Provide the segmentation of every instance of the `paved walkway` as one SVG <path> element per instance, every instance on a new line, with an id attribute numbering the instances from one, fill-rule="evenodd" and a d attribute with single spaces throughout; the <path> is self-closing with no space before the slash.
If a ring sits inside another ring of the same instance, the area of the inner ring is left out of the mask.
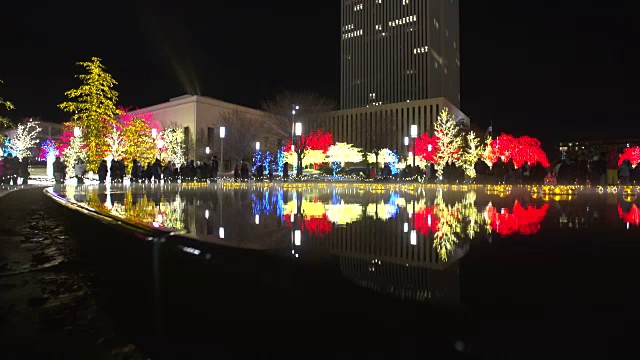
<path id="1" fill-rule="evenodd" d="M 19 189 L 23 186 L 0 188 L 0 334 L 0 359 L 143 359 L 138 350 L 123 336 L 117 333 L 109 317 L 98 305 L 87 285 L 89 270 L 75 252 L 73 235 L 52 214 L 61 211 L 60 207 L 44 195 L 41 187 L 33 185 L 33 188 Z"/>

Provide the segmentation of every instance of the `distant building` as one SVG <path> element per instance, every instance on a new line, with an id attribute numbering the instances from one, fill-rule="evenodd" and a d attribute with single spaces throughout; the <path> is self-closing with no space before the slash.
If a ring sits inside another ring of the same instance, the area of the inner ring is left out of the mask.
<path id="1" fill-rule="evenodd" d="M 386 129 L 391 135 L 387 146 L 391 149 L 404 150 L 404 137 L 410 137 L 410 125 L 417 125 L 419 134 L 424 133 L 433 134 L 434 124 L 441 110 L 446 107 L 454 118 L 461 123 L 470 125 L 470 119 L 456 107 L 444 98 L 435 98 L 353 109 L 335 111 L 327 114 L 326 118 L 322 120 L 321 126 L 330 131 L 336 141 L 346 142 L 369 150 L 371 138 L 368 134 L 379 133 L 381 129 Z"/>
<path id="2" fill-rule="evenodd" d="M 384 127 L 391 135 L 386 147 L 399 153 L 405 150 L 403 138 L 410 135 L 410 125 L 417 125 L 419 134 L 426 133 L 433 134 L 433 125 L 442 109 L 447 107 L 456 120 L 469 124 L 469 118 L 460 111 L 460 55 L 459 32 L 459 0 L 341 0 L 341 110 L 329 114 L 329 119 L 323 122 L 323 127 L 332 133 L 335 139 L 365 148 L 369 147 L 367 135 Z"/>
<path id="3" fill-rule="evenodd" d="M 171 99 L 167 102 L 136 110 L 149 112 L 154 114 L 154 119 L 161 123 L 164 127 L 179 127 L 184 130 L 186 147 L 188 152 L 187 156 L 189 160 L 201 160 L 208 159 L 214 155 L 220 156 L 220 127 L 225 125 L 221 123 L 221 117 L 224 113 L 235 112 L 253 119 L 258 122 L 267 118 L 267 114 L 262 111 L 203 96 L 185 95 Z M 266 134 L 259 140 L 263 149 L 276 149 L 279 140 Z M 225 159 L 229 162 L 229 153 L 225 151 Z M 227 137 L 229 137 L 229 131 L 227 127 Z M 209 155 L 205 152 L 209 147 Z M 229 170 L 229 164 L 225 167 Z"/>
<path id="4" fill-rule="evenodd" d="M 627 147 L 640 146 L 640 138 L 590 138 L 585 138 L 583 139 L 578 139 L 558 142 L 556 146 L 561 155 L 562 159 L 571 158 L 578 155 L 580 153 L 584 153 L 591 157 L 609 151 L 611 145 L 615 145 L 621 153 L 623 148 Z"/>
<path id="5" fill-rule="evenodd" d="M 459 0 L 341 0 L 341 109 L 349 109 L 441 97 L 445 98 L 457 108 L 460 108 L 460 52 L 459 29 Z"/>

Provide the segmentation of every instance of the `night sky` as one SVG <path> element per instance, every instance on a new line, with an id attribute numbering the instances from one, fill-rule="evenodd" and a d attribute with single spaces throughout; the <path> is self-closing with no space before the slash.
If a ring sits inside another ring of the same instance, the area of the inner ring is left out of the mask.
<path id="1" fill-rule="evenodd" d="M 339 100 L 340 1 L 270 1 L 244 0 L 217 2 L 144 2 L 49 2 L 42 6 L 26 1 L 14 2 L 0 14 L 1 51 L 0 62 L 0 96 L 13 102 L 18 109 L 2 113 L 15 120 L 38 115 L 45 121 L 62 122 L 69 117 L 55 106 L 65 100 L 64 92 L 79 85 L 74 76 L 83 70 L 73 63 L 98 56 L 119 83 L 120 105 L 143 108 L 188 93 L 194 93 L 257 108 L 263 100 L 283 89 L 315 92 Z M 461 48 L 462 110 L 482 128 L 493 122 L 494 131 L 537 136 L 548 147 L 558 140 L 596 136 L 640 136 L 640 122 L 634 109 L 639 93 L 637 30 L 632 26 L 635 13 L 630 5 L 615 2 L 604 7 L 576 1 L 544 2 L 461 0 Z"/>

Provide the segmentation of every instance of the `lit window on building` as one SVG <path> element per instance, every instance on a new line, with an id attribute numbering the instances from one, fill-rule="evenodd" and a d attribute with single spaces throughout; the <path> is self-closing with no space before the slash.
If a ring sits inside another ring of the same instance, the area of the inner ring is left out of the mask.
<path id="1" fill-rule="evenodd" d="M 409 4 L 409 0 L 403 0 L 402 3 L 404 5 L 405 5 Z"/>
<path id="2" fill-rule="evenodd" d="M 359 4 L 355 6 L 354 7 L 354 11 L 358 11 L 363 9 L 363 4 Z"/>
<path id="3" fill-rule="evenodd" d="M 436 18 L 434 18 L 434 24 L 437 30 L 438 28 L 439 30 L 439 24 Z"/>
<path id="4" fill-rule="evenodd" d="M 457 48 L 457 44 L 455 40 L 453 43 L 453 47 L 456 48 Z"/>
<path id="5" fill-rule="evenodd" d="M 394 20 L 389 22 L 389 26 L 393 27 L 398 26 L 417 21 L 417 17 L 416 15 L 412 15 L 401 19 Z"/>
<path id="6" fill-rule="evenodd" d="M 354 28 L 354 24 L 352 24 L 344 26 L 343 31 L 353 30 Z"/>
<path id="7" fill-rule="evenodd" d="M 376 30 L 382 30 L 382 26 L 383 25 L 380 24 L 376 25 Z"/>
<path id="8" fill-rule="evenodd" d="M 381 4 L 382 2 L 382 0 L 376 0 L 377 5 L 378 4 Z"/>
<path id="9" fill-rule="evenodd" d="M 428 46 L 422 46 L 424 47 L 416 48 L 413 50 L 414 54 L 418 54 L 425 53 L 428 51 Z"/>
<path id="10" fill-rule="evenodd" d="M 354 37 L 363 35 L 363 30 L 361 29 L 349 33 L 343 34 L 343 39 L 346 39 Z"/>

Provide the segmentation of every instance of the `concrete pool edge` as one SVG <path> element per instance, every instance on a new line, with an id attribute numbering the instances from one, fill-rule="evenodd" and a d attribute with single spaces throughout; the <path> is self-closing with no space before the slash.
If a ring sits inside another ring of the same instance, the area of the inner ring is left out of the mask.
<path id="1" fill-rule="evenodd" d="M 172 229 L 164 228 L 156 228 L 120 218 L 116 216 L 101 213 L 92 208 L 74 202 L 54 192 L 54 187 L 50 186 L 43 189 L 44 194 L 57 203 L 72 211 L 79 213 L 99 221 L 105 224 L 122 228 L 141 234 L 148 235 L 152 239 L 166 237 L 174 235 L 185 235 L 183 232 Z"/>

